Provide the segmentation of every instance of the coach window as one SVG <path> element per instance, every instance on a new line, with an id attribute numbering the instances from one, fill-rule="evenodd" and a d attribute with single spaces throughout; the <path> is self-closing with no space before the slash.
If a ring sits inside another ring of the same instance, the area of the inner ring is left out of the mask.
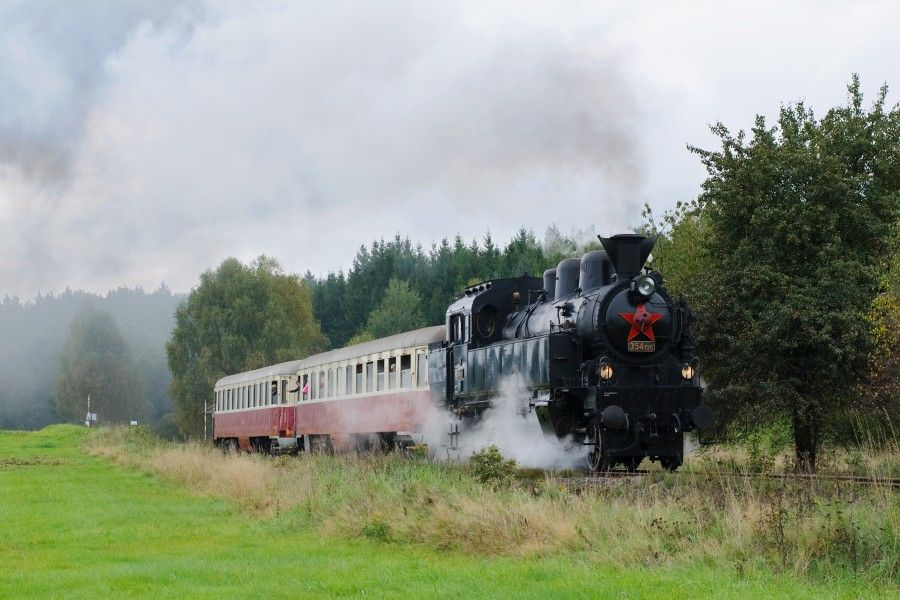
<path id="1" fill-rule="evenodd" d="M 354 365 L 349 365 L 345 367 L 345 389 L 344 391 L 345 395 L 350 395 L 353 393 L 354 371 Z"/>
<path id="2" fill-rule="evenodd" d="M 395 389 L 397 386 L 397 357 L 392 357 L 388 359 L 388 389 Z"/>
<path id="3" fill-rule="evenodd" d="M 412 384 L 411 355 L 405 354 L 400 357 L 400 387 L 405 388 L 410 388 Z"/>
<path id="4" fill-rule="evenodd" d="M 325 371 L 319 371 L 317 376 L 318 390 L 318 395 L 319 399 L 323 399 L 327 398 L 326 393 L 326 376 Z"/>
<path id="5" fill-rule="evenodd" d="M 385 389 L 385 360 L 380 358 L 377 362 L 377 390 L 381 391 Z"/>
<path id="6" fill-rule="evenodd" d="M 363 373 L 363 365 L 364 364 L 360 363 L 355 366 L 355 394 L 363 393 L 364 388 Z"/>
<path id="7" fill-rule="evenodd" d="M 375 383 L 374 362 L 370 361 L 366 363 L 365 382 L 365 386 L 366 392 L 370 392 L 374 391 Z"/>
<path id="8" fill-rule="evenodd" d="M 277 404 L 278 396 L 278 385 L 277 381 L 272 380 L 269 385 L 270 389 L 269 391 L 270 399 L 270 404 Z"/>

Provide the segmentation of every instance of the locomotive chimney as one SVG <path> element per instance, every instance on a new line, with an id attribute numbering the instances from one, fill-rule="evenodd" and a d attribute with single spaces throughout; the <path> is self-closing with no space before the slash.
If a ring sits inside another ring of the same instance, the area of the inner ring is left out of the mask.
<path id="1" fill-rule="evenodd" d="M 648 238 L 639 234 L 619 234 L 608 238 L 598 236 L 612 263 L 616 273 L 618 281 L 631 278 L 639 274 L 656 241 L 655 237 Z"/>
<path id="2" fill-rule="evenodd" d="M 556 275 L 556 268 L 545 270 L 543 276 L 543 286 L 547 301 L 552 301 L 555 297 Z"/>

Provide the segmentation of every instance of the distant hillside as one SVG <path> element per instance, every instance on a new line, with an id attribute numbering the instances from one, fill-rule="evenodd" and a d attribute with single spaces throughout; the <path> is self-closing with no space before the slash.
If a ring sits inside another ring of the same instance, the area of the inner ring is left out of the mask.
<path id="1" fill-rule="evenodd" d="M 58 421 L 52 399 L 52 391 L 59 367 L 58 354 L 68 335 L 74 315 L 86 305 L 94 305 L 110 313 L 129 347 L 144 384 L 140 393 L 146 394 L 154 407 L 154 419 L 158 420 L 169 412 L 171 404 L 167 389 L 171 378 L 167 364 L 165 346 L 174 325 L 174 310 L 185 295 L 174 294 L 164 285 L 150 294 L 141 289 L 118 288 L 103 296 L 81 291 L 68 290 L 58 295 L 38 295 L 35 299 L 27 301 L 6 297 L 0 305 L 0 429 L 35 429 Z"/>

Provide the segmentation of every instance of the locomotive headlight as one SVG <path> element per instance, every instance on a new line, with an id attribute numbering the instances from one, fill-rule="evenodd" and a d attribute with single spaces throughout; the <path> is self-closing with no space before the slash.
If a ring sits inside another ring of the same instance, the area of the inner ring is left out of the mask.
<path id="1" fill-rule="evenodd" d="M 685 363 L 682 368 L 681 373 L 683 379 L 687 380 L 691 380 L 694 376 L 696 371 L 694 366 L 688 363 Z"/>
<path id="2" fill-rule="evenodd" d="M 643 275 L 636 279 L 634 288 L 643 298 L 650 298 L 653 294 L 655 292 L 656 284 L 655 280 L 649 275 Z"/>
<path id="3" fill-rule="evenodd" d="M 614 373 L 613 368 L 609 363 L 601 363 L 599 368 L 598 373 L 601 379 L 608 380 L 612 378 Z"/>

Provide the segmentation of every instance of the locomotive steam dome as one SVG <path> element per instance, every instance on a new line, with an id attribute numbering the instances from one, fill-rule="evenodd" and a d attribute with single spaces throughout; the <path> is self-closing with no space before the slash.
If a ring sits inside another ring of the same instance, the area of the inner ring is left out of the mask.
<path id="1" fill-rule="evenodd" d="M 634 360 L 653 355 L 667 347 L 670 340 L 675 323 L 666 301 L 659 293 L 655 293 L 648 299 L 635 300 L 632 293 L 627 289 L 623 289 L 611 299 L 607 305 L 604 325 L 608 341 L 613 349 Z"/>

